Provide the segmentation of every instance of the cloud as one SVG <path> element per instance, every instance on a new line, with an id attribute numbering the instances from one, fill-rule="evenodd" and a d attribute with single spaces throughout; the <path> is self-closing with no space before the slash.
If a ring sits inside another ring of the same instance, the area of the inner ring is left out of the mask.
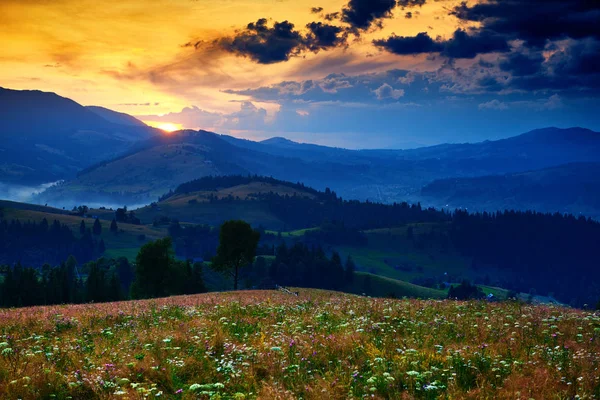
<path id="1" fill-rule="evenodd" d="M 378 100 L 391 99 L 397 100 L 405 95 L 405 91 L 402 89 L 395 89 L 385 82 L 382 86 L 373 91 L 376 95 Z"/>
<path id="2" fill-rule="evenodd" d="M 497 110 L 502 111 L 507 110 L 510 108 L 532 109 L 536 111 L 549 111 L 558 109 L 564 107 L 562 99 L 557 93 L 547 98 L 543 99 L 505 102 L 495 99 L 478 105 L 478 110 Z"/>
<path id="3" fill-rule="evenodd" d="M 352 84 L 348 81 L 346 76 L 343 74 L 332 74 L 320 81 L 319 81 L 318 85 L 324 92 L 331 93 L 336 93 L 342 89 L 351 88 Z"/>
<path id="4" fill-rule="evenodd" d="M 481 110 L 506 110 L 510 107 L 504 102 L 495 99 L 488 102 L 482 103 L 478 105 L 478 109 Z"/>
<path id="5" fill-rule="evenodd" d="M 490 30 L 511 39 L 520 39 L 526 41 L 529 46 L 543 47 L 547 41 L 568 38 L 579 39 L 589 37 L 600 38 L 600 31 L 597 26 L 600 19 L 600 2 L 592 0 L 489 0 L 469 6 L 466 1 L 452 9 L 451 14 L 464 21 L 473 22 L 481 24 L 483 29 Z"/>
<path id="6" fill-rule="evenodd" d="M 321 23 L 323 22 L 312 22 L 306 25 L 310 32 L 306 37 L 306 45 L 308 49 L 314 52 L 324 49 L 335 47 L 345 44 L 347 38 L 347 34 L 343 28 L 337 26 Z"/>
<path id="7" fill-rule="evenodd" d="M 430 37 L 427 32 L 422 32 L 414 36 L 401 36 L 393 35 L 386 39 L 373 40 L 374 45 L 384 49 L 392 53 L 400 55 L 413 55 L 425 53 L 441 52 L 443 49 L 443 45 Z"/>
<path id="8" fill-rule="evenodd" d="M 393 17 L 392 11 L 396 6 L 396 0 L 350 0 L 347 5 L 343 9 L 341 13 L 341 20 L 350 25 L 351 29 L 357 31 L 359 30 L 366 31 L 374 25 L 377 27 L 381 27 L 381 19 Z"/>
<path id="9" fill-rule="evenodd" d="M 505 52 L 509 51 L 509 45 L 503 37 L 488 31 L 475 31 L 470 34 L 465 30 L 457 29 L 450 40 L 445 41 L 440 38 L 435 40 L 430 37 L 427 32 L 422 32 L 414 36 L 410 36 L 406 37 L 393 35 L 386 39 L 375 40 L 373 43 L 377 46 L 395 54 L 402 55 L 413 55 L 427 53 L 438 53 L 451 58 L 462 58 L 471 59 L 476 57 L 477 55 L 495 52 Z"/>
<path id="10" fill-rule="evenodd" d="M 318 14 L 324 11 L 323 7 L 312 7 L 311 9 L 311 13 L 316 14 Z"/>
<path id="11" fill-rule="evenodd" d="M 403 8 L 420 6 L 419 7 L 423 6 L 426 2 L 426 0 L 398 0 L 397 3 L 398 6 Z"/>
<path id="12" fill-rule="evenodd" d="M 519 52 L 514 52 L 501 59 L 499 66 L 502 71 L 510 72 L 514 76 L 526 76 L 535 74 L 540 71 L 545 60 L 542 54 L 538 52 L 529 53 Z"/>
<path id="13" fill-rule="evenodd" d="M 226 118 L 225 114 L 206 111 L 194 106 L 184 108 L 179 112 L 173 112 L 162 115 L 136 115 L 135 117 L 142 120 L 173 123 L 180 124 L 186 128 L 195 129 L 201 128 L 206 129 L 222 126 L 224 123 Z"/>
<path id="14" fill-rule="evenodd" d="M 554 110 L 560 108 L 564 106 L 562 99 L 558 94 L 554 94 L 546 101 L 541 105 L 541 109 L 550 110 Z"/>
<path id="15" fill-rule="evenodd" d="M 145 103 L 120 103 L 116 105 L 121 106 L 158 106 L 161 104 L 158 102 L 153 102 L 155 103 L 147 102 Z"/>
<path id="16" fill-rule="evenodd" d="M 215 40 L 212 45 L 221 50 L 248 58 L 260 64 L 270 64 L 288 61 L 292 57 L 297 56 L 306 51 L 317 53 L 321 50 L 338 47 L 346 45 L 347 33 L 343 28 L 321 22 L 311 22 L 305 26 L 309 31 L 305 34 L 295 29 L 295 25 L 287 21 L 276 22 L 269 28 L 267 18 L 262 18 L 255 22 L 249 23 L 245 29 L 238 31 L 231 37 L 223 37 Z M 192 45 L 197 49 L 203 46 L 203 41 Z M 191 47 L 191 43 L 185 45 Z"/>
<path id="17" fill-rule="evenodd" d="M 477 55 L 498 52 L 506 52 L 510 50 L 508 43 L 504 37 L 487 30 L 475 30 L 469 35 L 466 30 L 458 29 L 454 33 L 452 38 L 443 43 L 443 47 L 442 55 L 454 58 L 464 58 L 468 59 L 475 58 Z"/>
<path id="18" fill-rule="evenodd" d="M 305 45 L 303 37 L 300 32 L 294 29 L 294 24 L 287 21 L 279 22 L 275 22 L 273 27 L 267 27 L 267 18 L 263 18 L 255 22 L 248 24 L 245 30 L 239 31 L 232 37 L 227 37 L 218 39 L 214 42 L 218 47 L 228 52 L 247 57 L 261 64 L 268 64 L 286 61 L 292 56 L 297 55 L 303 50 Z"/>
<path id="19" fill-rule="evenodd" d="M 568 44 L 557 51 L 554 51 L 548 60 L 548 63 L 551 67 L 554 73 L 563 76 L 577 76 L 588 77 L 600 74 L 600 41 L 592 39 L 584 39 L 586 40 L 573 41 Z"/>

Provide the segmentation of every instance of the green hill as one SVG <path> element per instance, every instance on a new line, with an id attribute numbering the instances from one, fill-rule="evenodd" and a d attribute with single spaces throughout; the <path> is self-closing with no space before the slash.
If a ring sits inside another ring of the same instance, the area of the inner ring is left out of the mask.
<path id="1" fill-rule="evenodd" d="M 165 227 L 155 227 L 151 225 L 136 225 L 124 223 L 118 223 L 118 233 L 110 232 L 110 223 L 114 215 L 114 211 L 102 210 L 90 210 L 86 217 L 71 215 L 67 211 L 53 208 L 29 204 L 1 201 L 0 206 L 1 214 L 5 220 L 14 220 L 40 222 L 45 219 L 50 223 L 56 220 L 68 226 L 79 237 L 79 229 L 82 219 L 88 228 L 92 227 L 95 220 L 92 216 L 97 216 L 101 219 L 102 233 L 96 240 L 104 240 L 107 250 L 104 256 L 115 257 L 125 256 L 133 261 L 140 247 L 146 242 L 167 236 L 168 232 Z"/>

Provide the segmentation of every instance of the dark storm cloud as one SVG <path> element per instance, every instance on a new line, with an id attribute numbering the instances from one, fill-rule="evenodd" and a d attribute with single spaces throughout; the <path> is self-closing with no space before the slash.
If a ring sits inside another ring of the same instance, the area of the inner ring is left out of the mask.
<path id="1" fill-rule="evenodd" d="M 423 6 L 426 2 L 426 0 L 397 0 L 397 5 L 404 8 L 409 7 L 415 7 L 419 6 L 419 7 Z"/>
<path id="2" fill-rule="evenodd" d="M 598 26 L 600 19 L 600 1 L 594 0 L 490 0 L 470 6 L 465 2 L 453 9 L 451 14 L 462 20 L 481 23 L 484 28 L 513 39 L 521 39 L 526 41 L 529 46 L 541 47 L 549 40 L 568 38 L 579 39 L 587 37 L 593 37 L 600 38 L 600 30 Z"/>
<path id="3" fill-rule="evenodd" d="M 511 82 L 512 87 L 524 90 L 541 90 L 574 91 L 578 92 L 585 91 L 600 91 L 600 41 L 592 39 L 583 40 L 572 40 L 556 49 L 551 49 L 552 55 L 545 59 L 541 51 L 526 55 L 518 55 L 512 54 L 500 62 L 500 68 L 511 73 L 512 77 Z"/>
<path id="4" fill-rule="evenodd" d="M 422 32 L 413 37 L 393 36 L 386 39 L 376 40 L 373 43 L 377 46 L 395 54 L 402 55 L 413 55 L 425 53 L 440 53 L 445 56 L 452 58 L 475 58 L 478 54 L 482 54 L 494 52 L 507 52 L 509 48 L 508 44 L 504 38 L 488 31 L 474 31 L 472 34 L 460 29 L 455 31 L 452 38 L 446 41 L 439 39 L 434 40 L 426 32 Z"/>
<path id="5" fill-rule="evenodd" d="M 295 29 L 295 25 L 287 21 L 276 22 L 270 28 L 266 17 L 255 22 L 248 24 L 244 30 L 237 31 L 233 37 L 226 37 L 218 39 L 213 43 L 218 48 L 224 51 L 249 58 L 261 64 L 269 64 L 287 61 L 292 57 L 307 51 L 316 52 L 326 49 L 345 45 L 347 37 L 346 29 L 321 22 L 312 22 L 306 25 L 308 31 L 306 35 Z"/>
<path id="6" fill-rule="evenodd" d="M 311 9 L 311 13 L 316 14 L 318 14 L 324 11 L 323 7 L 312 7 Z"/>
<path id="7" fill-rule="evenodd" d="M 544 62 L 542 54 L 535 52 L 531 54 L 526 54 L 519 52 L 509 54 L 506 58 L 501 60 L 499 66 L 501 70 L 512 74 L 512 76 L 526 76 L 538 73 L 541 69 Z"/>
<path id="8" fill-rule="evenodd" d="M 479 54 L 483 54 L 495 52 L 505 52 L 509 51 L 509 46 L 505 38 L 487 30 L 479 30 L 470 34 L 460 29 L 455 31 L 451 39 L 443 43 L 444 50 L 442 52 L 443 55 L 453 58 L 474 58 Z"/>
<path id="9" fill-rule="evenodd" d="M 425 32 L 422 32 L 414 36 L 400 36 L 394 35 L 386 39 L 375 40 L 373 43 L 377 46 L 382 48 L 392 53 L 400 55 L 413 55 L 425 53 L 440 52 L 444 49 L 441 43 L 434 40 Z"/>
<path id="10" fill-rule="evenodd" d="M 268 64 L 286 61 L 292 56 L 299 54 L 305 46 L 305 42 L 301 33 L 294 29 L 294 24 L 287 21 L 279 22 L 275 22 L 272 28 L 268 26 L 266 18 L 262 18 L 255 23 L 249 23 L 244 31 L 238 31 L 233 38 L 222 38 L 217 40 L 215 44 L 222 49 L 228 52 L 247 57 L 261 64 Z"/>
<path id="11" fill-rule="evenodd" d="M 343 28 L 319 22 L 313 22 L 306 25 L 310 32 L 306 37 L 306 44 L 309 50 L 314 51 L 338 46 L 344 44 L 346 41 L 347 35 Z"/>
<path id="12" fill-rule="evenodd" d="M 600 41 L 590 39 L 575 42 L 563 50 L 554 52 L 548 61 L 554 73 L 560 75 L 567 75 L 585 78 L 595 75 L 600 75 Z"/>
<path id="13" fill-rule="evenodd" d="M 349 24 L 352 30 L 359 31 L 357 30 L 365 31 L 369 29 L 372 25 L 379 26 L 381 25 L 381 19 L 393 17 L 392 11 L 396 5 L 396 0 L 350 0 L 345 8 L 343 8 L 341 15 L 341 20 Z"/>

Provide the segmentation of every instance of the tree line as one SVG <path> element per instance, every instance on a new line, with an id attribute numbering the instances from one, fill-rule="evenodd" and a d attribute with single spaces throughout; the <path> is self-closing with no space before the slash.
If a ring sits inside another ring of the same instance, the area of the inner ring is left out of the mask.
<path id="1" fill-rule="evenodd" d="M 17 219 L 9 220 L 0 218 L 0 263 L 11 264 L 18 261 L 27 265 L 42 265 L 47 262 L 53 264 L 57 264 L 67 259 L 69 255 L 73 255 L 79 260 L 86 262 L 96 258 L 104 252 L 105 248 L 104 242 L 99 237 L 101 229 L 99 220 L 92 227 L 80 226 L 80 235 L 76 235 L 70 227 L 56 220 L 51 223 L 45 218 L 39 222 L 31 221 L 21 221 Z"/>
<path id="2" fill-rule="evenodd" d="M 448 239 L 459 252 L 473 259 L 473 268 L 483 270 L 492 267 L 506 272 L 506 278 L 501 283 L 503 287 L 522 292 L 530 292 L 533 288 L 539 295 L 552 295 L 560 301 L 574 305 L 593 304 L 600 298 L 600 259 L 597 254 L 600 241 L 600 223 L 587 218 L 569 215 L 514 211 L 471 214 L 465 211 L 455 211 L 447 234 Z M 445 240 L 442 235 L 433 240 Z"/>
<path id="3" fill-rule="evenodd" d="M 7 307 L 113 301 L 162 297 L 174 295 L 201 293 L 207 291 L 204 281 L 205 264 L 179 260 L 175 256 L 172 239 L 168 237 L 145 244 L 139 251 L 134 266 L 125 258 L 112 259 L 102 258 L 79 265 L 74 256 L 55 266 L 46 263 L 40 268 L 24 267 L 19 263 L 13 266 L 3 265 L 0 269 L 3 278 L 0 283 L 0 306 Z M 321 247 L 311 247 L 299 242 L 289 248 L 284 242 L 276 248 L 276 257 L 270 265 L 264 257 L 255 258 L 260 237 L 260 232 L 243 221 L 226 221 L 219 230 L 219 244 L 211 264 L 211 270 L 229 280 L 233 289 L 262 287 L 271 289 L 277 284 L 339 290 L 353 282 L 355 266 L 350 258 L 343 264 L 339 254 L 334 253 L 328 258 Z"/>

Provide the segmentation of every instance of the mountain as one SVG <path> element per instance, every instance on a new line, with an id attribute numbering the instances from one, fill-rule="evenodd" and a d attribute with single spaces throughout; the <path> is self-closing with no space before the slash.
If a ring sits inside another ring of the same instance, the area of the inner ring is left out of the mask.
<path id="1" fill-rule="evenodd" d="M 73 198 L 80 202 L 116 201 L 131 205 L 143 203 L 147 204 L 182 183 L 205 176 L 213 175 L 252 174 L 271 176 L 295 182 L 302 181 L 319 188 L 324 188 L 327 184 L 337 182 L 342 186 L 350 184 L 355 185 L 368 183 L 368 178 L 361 176 L 362 166 L 351 166 L 328 162 L 324 163 L 312 163 L 298 158 L 279 156 L 233 145 L 221 136 L 211 132 L 185 130 L 172 135 L 161 135 L 138 143 L 127 153 L 108 161 L 103 161 L 81 171 L 76 178 L 58 186 L 50 188 L 39 197 L 37 201 L 48 202 L 57 205 L 73 206 Z"/>
<path id="2" fill-rule="evenodd" d="M 457 207 L 488 211 L 508 209 L 534 210 L 542 212 L 554 212 L 571 213 L 576 215 L 582 213 L 589 216 L 600 217 L 600 163 L 572 163 L 564 165 L 538 170 L 511 174 L 470 178 L 460 178 L 437 180 L 425 186 L 422 190 L 423 197 L 433 198 L 440 205 L 446 205 L 452 209 Z"/>
<path id="3" fill-rule="evenodd" d="M 146 126 L 135 126 L 115 123 L 114 112 L 104 111 L 105 116 L 112 115 L 111 121 L 71 100 L 52 93 L 37 91 L 19 91 L 0 88 L 0 118 L 3 122 L 0 128 L 0 182 L 27 184 L 39 184 L 73 177 L 77 171 L 95 162 L 113 157 L 126 151 L 137 141 L 151 137 L 160 131 Z M 120 120 L 126 119 L 120 115 Z"/>
<path id="4" fill-rule="evenodd" d="M 297 143 L 279 138 L 256 142 L 205 131 L 180 131 L 170 135 L 161 135 L 135 143 L 124 155 L 97 164 L 80 172 L 76 178 L 59 187 L 50 188 L 41 198 L 56 205 L 73 205 L 62 203 L 76 199 L 86 202 L 113 199 L 125 204 L 136 205 L 150 202 L 183 182 L 209 175 L 257 174 L 295 182 L 302 182 L 320 189 L 329 187 L 345 198 L 375 201 L 389 203 L 407 200 L 439 205 L 439 199 L 429 196 L 423 198 L 421 188 L 438 179 L 465 178 L 512 173 L 549 167 L 570 162 L 600 162 L 599 134 L 576 128 L 568 130 L 550 129 L 528 133 L 515 138 L 471 144 L 451 144 L 413 150 L 370 150 L 360 151 Z"/>
<path id="5" fill-rule="evenodd" d="M 298 143 L 282 137 L 275 137 L 263 141 L 257 142 L 225 135 L 220 136 L 226 141 L 236 146 L 279 156 L 299 158 L 308 161 L 330 162 L 334 161 L 339 163 L 356 164 L 363 162 L 365 158 L 361 154 L 361 152 L 347 149 L 330 147 L 313 144 Z"/>
<path id="6" fill-rule="evenodd" d="M 60 206 L 83 202 L 138 205 L 148 203 L 182 183 L 208 175 L 257 174 L 295 182 L 302 182 L 320 189 L 329 187 L 345 198 L 391 203 L 407 200 L 429 204 L 446 204 L 446 199 L 459 200 L 441 190 L 439 198 L 431 188 L 421 189 L 437 180 L 484 177 L 519 173 L 555 167 L 570 163 L 600 163 L 600 134 L 583 128 L 560 129 L 552 128 L 541 129 L 508 139 L 469 144 L 449 144 L 406 150 L 353 150 L 301 143 L 278 137 L 256 142 L 205 131 L 180 131 L 167 136 L 130 116 L 100 107 L 84 107 L 73 101 L 53 93 L 0 89 L 0 117 L 4 121 L 0 133 L 0 183 L 19 184 L 18 192 L 38 192 L 40 185 L 61 180 L 67 181 L 38 196 L 38 200 Z M 546 202 L 548 207 L 555 207 L 558 203 Z M 575 203 L 573 210 L 579 212 L 579 203 Z M 10 187 L 2 192 L 15 192 Z"/>
<path id="7" fill-rule="evenodd" d="M 91 111 L 98 115 L 104 119 L 112 123 L 117 124 L 128 126 L 147 127 L 143 122 L 134 117 L 127 114 L 114 111 L 103 107 L 93 106 L 87 106 L 86 108 Z"/>
<path id="8" fill-rule="evenodd" d="M 500 140 L 469 144 L 447 144 L 417 149 L 401 151 L 399 157 L 410 160 L 436 159 L 443 161 L 461 161 L 458 165 L 467 164 L 487 170 L 501 172 L 517 172 L 554 166 L 575 162 L 600 162 L 600 133 L 578 127 L 566 129 L 550 128 L 535 130 L 518 136 Z"/>

